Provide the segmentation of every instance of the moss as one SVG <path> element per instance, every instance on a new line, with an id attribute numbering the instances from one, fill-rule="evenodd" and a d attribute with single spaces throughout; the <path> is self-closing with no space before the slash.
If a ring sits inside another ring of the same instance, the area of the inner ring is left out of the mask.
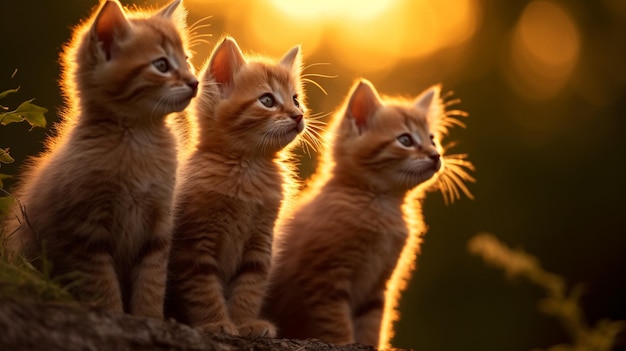
<path id="1" fill-rule="evenodd" d="M 37 301 L 46 301 L 67 302 L 74 301 L 73 297 L 66 288 L 57 283 L 55 279 L 51 278 L 49 272 L 49 264 L 45 263 L 41 271 L 32 266 L 23 255 L 10 255 L 4 242 L 3 228 L 0 228 L 0 238 L 3 238 L 0 244 L 0 298 L 21 299 L 29 299 Z"/>

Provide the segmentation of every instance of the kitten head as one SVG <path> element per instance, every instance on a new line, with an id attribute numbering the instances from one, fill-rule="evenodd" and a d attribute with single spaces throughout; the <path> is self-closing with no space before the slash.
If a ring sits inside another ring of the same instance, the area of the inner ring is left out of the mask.
<path id="1" fill-rule="evenodd" d="M 63 58 L 65 69 L 65 91 L 69 98 L 76 93 L 79 98 L 81 108 L 94 111 L 116 110 L 117 114 L 129 118 L 144 119 L 161 118 L 172 112 L 184 110 L 196 93 L 198 82 L 191 70 L 187 60 L 184 38 L 181 34 L 180 13 L 183 9 L 177 9 L 182 1 L 177 0 L 155 13 L 148 13 L 137 11 L 127 13 L 117 1 L 108 0 L 104 2 L 97 12 L 91 18 L 75 31 L 74 39 L 65 52 Z"/>
<path id="2" fill-rule="evenodd" d="M 301 56 L 299 46 L 292 48 L 278 61 L 256 57 L 250 58 L 243 55 L 234 39 L 227 37 L 215 48 L 204 71 L 201 85 L 201 93 L 197 103 L 198 118 L 201 129 L 200 144 L 206 146 L 210 143 L 212 148 L 218 147 L 225 151 L 239 154 L 272 156 L 293 142 L 305 128 L 305 107 L 303 101 L 303 92 L 300 81 L 301 65 Z"/>
<path id="3" fill-rule="evenodd" d="M 331 163 L 332 171 L 336 177 L 343 177 L 348 181 L 376 192 L 388 192 L 405 193 L 421 184 L 434 182 L 444 171 L 447 159 L 442 156 L 444 150 L 439 143 L 441 137 L 446 131 L 446 126 L 450 124 L 440 97 L 440 86 L 433 86 L 412 100 L 387 98 L 381 98 L 371 83 L 366 80 L 361 80 L 354 85 L 346 101 L 344 109 L 337 115 L 331 138 L 333 151 Z"/>

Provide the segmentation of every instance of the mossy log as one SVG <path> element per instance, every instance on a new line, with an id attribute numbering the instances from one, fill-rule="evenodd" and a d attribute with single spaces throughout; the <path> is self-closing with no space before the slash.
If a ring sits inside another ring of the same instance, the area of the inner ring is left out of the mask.
<path id="1" fill-rule="evenodd" d="M 172 320 L 162 321 L 154 319 L 107 313 L 74 304 L 24 301 L 12 299 L 0 299 L 0 350 L 43 350 L 48 351 L 67 350 L 110 350 L 114 351 L 133 350 L 238 351 L 266 350 L 291 351 L 373 351 L 373 348 L 357 344 L 342 346 L 332 345 L 316 340 L 297 340 L 262 338 L 249 338 L 206 334 Z"/>

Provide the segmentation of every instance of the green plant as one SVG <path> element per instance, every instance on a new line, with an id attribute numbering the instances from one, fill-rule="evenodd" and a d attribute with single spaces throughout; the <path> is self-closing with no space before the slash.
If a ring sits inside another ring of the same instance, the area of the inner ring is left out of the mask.
<path id="1" fill-rule="evenodd" d="M 8 233 L 4 233 L 4 227 L 0 226 L 0 298 L 29 298 L 41 301 L 72 301 L 73 299 L 67 288 L 62 287 L 50 278 L 50 267 L 46 260 L 42 258 L 42 266 L 40 270 L 36 269 L 22 255 L 10 253 L 6 243 Z M 5 126 L 9 124 L 27 122 L 33 128 L 38 127 L 45 128 L 47 124 L 45 116 L 48 110 L 32 103 L 34 98 L 23 102 L 14 110 L 0 104 L 0 126 Z M 14 199 L 4 188 L 3 181 L 13 176 L 0 173 L 0 191 L 5 195 L 0 197 L 0 217 L 5 216 Z M 10 155 L 10 149 L 0 146 L 0 165 L 14 162 L 14 158 Z M 6 90 L 0 93 L 0 100 L 19 91 L 19 88 Z"/>
<path id="2" fill-rule="evenodd" d="M 10 108 L 0 104 L 0 118 L 0 125 L 5 126 L 12 123 L 20 123 L 25 122 L 31 125 L 31 129 L 37 127 L 45 128 L 47 124 L 45 115 L 48 111 L 47 109 L 32 103 L 35 99 L 31 99 L 21 103 L 16 109 L 10 111 Z M 9 149 L 0 145 L 0 165 L 14 162 Z M 0 196 L 0 216 L 7 212 L 13 201 L 12 196 Z M 0 100 L 19 91 L 19 86 L 18 88 L 6 90 L 0 93 Z M 3 181 L 13 177 L 10 175 L 0 173 L 0 190 L 4 187 Z"/>
<path id="3" fill-rule="evenodd" d="M 518 277 L 523 277 L 546 291 L 547 296 L 539 302 L 539 308 L 543 313 L 553 316 L 559 320 L 572 340 L 572 344 L 561 344 L 550 347 L 547 351 L 608 351 L 612 349 L 616 337 L 621 331 L 626 330 L 626 322 L 622 321 L 601 320 L 593 327 L 589 326 L 585 320 L 584 313 L 580 305 L 580 300 L 583 290 L 579 284 L 568 291 L 566 284 L 563 278 L 555 274 L 545 271 L 537 258 L 519 249 L 513 250 L 508 247 L 491 234 L 482 233 L 475 236 L 468 242 L 468 248 L 471 253 L 482 257 L 485 262 L 492 265 L 503 269 L 509 278 Z M 534 351 L 542 351 L 538 349 Z"/>

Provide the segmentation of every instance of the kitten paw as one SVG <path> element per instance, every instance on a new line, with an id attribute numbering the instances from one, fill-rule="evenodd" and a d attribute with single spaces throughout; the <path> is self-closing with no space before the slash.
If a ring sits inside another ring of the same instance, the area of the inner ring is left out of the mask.
<path id="1" fill-rule="evenodd" d="M 268 337 L 272 338 L 276 337 L 277 332 L 275 326 L 271 323 L 267 321 L 263 320 L 252 320 L 239 324 L 238 327 L 239 335 L 243 336 L 254 337 Z"/>
<path id="2" fill-rule="evenodd" d="M 199 329 L 206 333 L 217 334 L 227 334 L 236 336 L 239 335 L 237 328 L 234 324 L 229 321 L 221 321 L 219 322 L 206 323 L 198 326 L 198 330 Z"/>

